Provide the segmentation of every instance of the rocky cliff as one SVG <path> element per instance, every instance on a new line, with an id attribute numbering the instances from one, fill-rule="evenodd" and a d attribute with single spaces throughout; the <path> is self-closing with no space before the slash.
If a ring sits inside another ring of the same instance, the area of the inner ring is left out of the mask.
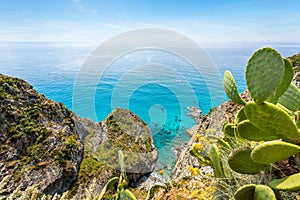
<path id="1" fill-rule="evenodd" d="M 85 199 L 87 194 L 97 196 L 107 181 L 113 176 L 117 174 L 119 169 L 116 151 L 121 150 L 125 153 L 125 161 L 129 182 L 134 183 L 142 176 L 149 173 L 154 169 L 158 154 L 153 142 L 148 125 L 128 110 L 116 109 L 102 122 L 96 123 L 90 120 L 80 118 L 70 111 L 62 104 L 49 100 L 34 90 L 31 85 L 20 79 L 7 76 L 0 74 L 0 198 L 23 199 L 31 199 L 37 197 L 32 195 L 64 196 L 68 199 Z"/>

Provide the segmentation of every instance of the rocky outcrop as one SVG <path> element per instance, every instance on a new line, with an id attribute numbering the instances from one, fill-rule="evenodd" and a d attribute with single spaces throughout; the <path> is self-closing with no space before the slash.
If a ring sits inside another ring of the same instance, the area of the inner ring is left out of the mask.
<path id="1" fill-rule="evenodd" d="M 83 153 L 83 145 L 78 136 L 73 130 L 74 124 L 72 117 L 73 113 L 66 109 L 64 105 L 47 99 L 42 95 L 38 94 L 29 84 L 19 79 L 6 76 L 0 74 L 0 165 L 0 180 L 5 179 L 7 182 L 0 195 L 9 194 L 13 192 L 18 186 L 21 191 L 36 184 L 40 191 L 51 194 L 64 191 L 69 188 L 76 178 Z"/>
<path id="2" fill-rule="evenodd" d="M 0 197 L 6 197 L 14 195 L 24 200 L 24 194 L 28 195 L 34 188 L 35 193 L 46 194 L 64 193 L 68 198 L 79 199 L 86 199 L 85 192 L 97 196 L 103 187 L 110 178 L 118 173 L 119 169 L 117 151 L 122 150 L 125 155 L 125 163 L 129 181 L 135 183 L 140 177 L 153 171 L 158 157 L 148 126 L 140 119 L 128 110 L 116 109 L 102 122 L 96 123 L 90 120 L 80 118 L 66 108 L 63 104 L 52 101 L 39 94 L 25 81 L 0 74 Z"/>
<path id="3" fill-rule="evenodd" d="M 70 190 L 69 195 L 75 199 L 84 199 L 85 197 L 82 191 L 89 190 L 89 192 L 97 196 L 103 187 L 112 176 L 118 176 L 120 169 L 118 158 L 118 149 L 123 151 L 125 158 L 125 166 L 129 183 L 133 185 L 142 177 L 150 173 L 154 170 L 156 162 L 158 158 L 158 151 L 154 146 L 150 130 L 144 121 L 139 118 L 128 110 L 117 108 L 102 122 L 98 123 L 95 123 L 89 120 L 77 118 L 75 128 L 76 129 L 83 133 L 85 150 L 83 160 L 81 164 L 77 182 L 73 186 Z M 91 183 L 93 183 L 94 187 L 90 188 Z"/>
<path id="4" fill-rule="evenodd" d="M 224 103 L 219 106 L 212 108 L 208 114 L 203 117 L 197 128 L 196 133 L 203 135 L 205 135 L 209 129 L 214 132 L 214 134 L 221 136 L 222 134 L 222 127 L 225 122 L 233 122 L 234 117 L 237 112 L 241 107 L 230 100 L 230 101 Z M 192 137 L 187 146 L 183 150 L 180 155 L 176 163 L 175 167 L 173 171 L 173 177 L 174 181 L 178 181 L 186 177 L 190 177 L 190 173 L 187 166 L 201 167 L 198 162 L 196 158 L 192 157 L 189 152 L 194 142 L 194 138 Z M 246 90 L 242 95 L 243 99 L 249 99 L 249 95 Z"/>

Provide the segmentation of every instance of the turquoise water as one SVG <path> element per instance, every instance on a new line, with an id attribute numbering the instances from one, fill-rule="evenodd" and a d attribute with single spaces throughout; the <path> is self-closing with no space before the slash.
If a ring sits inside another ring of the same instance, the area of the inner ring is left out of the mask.
<path id="1" fill-rule="evenodd" d="M 198 106 L 204 113 L 208 113 L 212 105 L 207 86 L 205 81 L 199 72 L 183 59 L 178 56 L 165 51 L 144 49 L 127 54 L 114 61 L 98 82 L 95 95 L 95 105 L 83 105 L 76 114 L 97 121 L 101 121 L 116 107 L 128 108 L 149 124 L 153 135 L 155 144 L 159 151 L 159 168 L 173 165 L 176 157 L 173 151 L 177 146 L 190 139 L 185 130 L 194 125 L 194 120 L 188 114 L 187 106 Z M 72 43 L 0 43 L 0 73 L 18 77 L 24 79 L 34 86 L 37 90 L 48 98 L 64 103 L 72 111 L 72 96 L 74 83 L 77 75 L 86 58 L 90 55 L 96 46 Z M 271 45 L 280 51 L 283 56 L 290 56 L 300 51 L 300 44 L 229 44 L 221 47 L 217 45 L 205 48 L 206 51 L 218 68 L 221 75 L 226 69 L 230 69 L 235 77 L 240 91 L 245 90 L 244 71 L 247 60 L 254 50 L 262 46 Z M 96 117 L 85 111 L 85 106 L 95 106 Z M 218 89 L 222 92 L 222 83 L 216 83 Z M 225 96 L 220 101 L 225 101 Z M 86 75 L 88 80 L 89 71 Z M 129 98 L 125 98 L 129 94 Z"/>

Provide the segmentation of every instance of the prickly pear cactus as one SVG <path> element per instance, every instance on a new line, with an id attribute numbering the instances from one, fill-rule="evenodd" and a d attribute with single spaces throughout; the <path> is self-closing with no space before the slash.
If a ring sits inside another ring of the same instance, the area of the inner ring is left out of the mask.
<path id="1" fill-rule="evenodd" d="M 242 147 L 240 148 L 235 150 L 230 154 L 228 159 L 228 163 L 232 170 L 233 170 L 240 173 L 249 174 L 255 174 L 260 172 L 268 167 L 268 165 L 257 163 L 252 160 L 250 155 L 252 150 L 250 148 L 246 147 Z"/>
<path id="2" fill-rule="evenodd" d="M 276 196 L 272 189 L 269 187 L 264 185 L 248 184 L 246 185 L 245 185 L 240 188 L 235 192 L 234 197 L 237 200 L 276 200 Z"/>
<path id="3" fill-rule="evenodd" d="M 231 137 L 235 136 L 235 128 L 233 124 L 226 124 L 225 126 L 224 124 L 223 131 L 225 136 L 233 136 Z"/>
<path id="4" fill-rule="evenodd" d="M 285 64 L 280 54 L 274 49 L 269 47 L 259 49 L 253 53 L 247 64 L 246 71 L 246 82 L 250 93 L 253 100 L 258 103 L 262 103 L 270 97 L 274 92 L 278 86 L 281 82 L 284 76 Z"/>
<path id="5" fill-rule="evenodd" d="M 286 59 L 282 58 L 280 54 L 274 48 L 266 47 L 255 51 L 248 61 L 246 69 L 246 81 L 250 95 L 253 101 L 241 103 L 240 96 L 238 95 L 235 83 L 231 73 L 226 71 L 224 77 L 224 87 L 227 95 L 234 101 L 243 105 L 236 116 L 233 124 L 229 124 L 223 127 L 224 134 L 224 138 L 229 135 L 239 138 L 255 142 L 249 142 L 244 146 L 233 150 L 228 159 L 228 163 L 231 169 L 239 173 L 250 174 L 255 174 L 267 169 L 273 169 L 277 162 L 281 161 L 288 158 L 296 158 L 300 151 L 300 91 L 292 82 L 294 72 L 291 63 Z M 276 199 L 275 194 L 272 190 L 296 191 L 300 189 L 300 173 L 283 178 L 271 181 L 268 186 L 251 184 L 243 186 L 235 192 L 235 199 Z"/>
<path id="6" fill-rule="evenodd" d="M 275 194 L 271 188 L 267 186 L 263 185 L 257 185 L 255 188 L 254 194 L 254 198 L 252 199 L 257 200 L 276 200 L 276 198 Z"/>
<path id="7" fill-rule="evenodd" d="M 120 195 L 120 199 L 123 200 L 136 200 L 136 197 L 127 189 L 123 190 L 121 190 Z"/>
<path id="8" fill-rule="evenodd" d="M 295 111 L 300 110 L 300 92 L 298 88 L 292 83 L 279 99 L 279 103 L 280 103 L 290 110 Z"/>
<path id="9" fill-rule="evenodd" d="M 267 100 L 269 102 L 276 104 L 281 95 L 286 91 L 290 84 L 293 78 L 294 74 L 294 72 L 291 64 L 288 60 L 284 58 L 283 60 L 284 60 L 285 67 L 284 76 L 281 82 L 278 86 L 276 90 L 274 92 Z"/>
<path id="10" fill-rule="evenodd" d="M 251 158 L 254 162 L 264 164 L 268 164 L 283 160 L 287 158 L 300 152 L 300 146 L 293 144 L 281 141 L 275 141 L 277 140 L 273 141 L 265 142 L 255 147 L 251 153 Z"/>
<path id="11" fill-rule="evenodd" d="M 296 123 L 297 127 L 298 127 L 298 131 L 299 133 L 300 125 L 300 111 L 299 111 L 297 112 L 296 113 L 296 121 L 295 119 Z"/>
<path id="12" fill-rule="evenodd" d="M 225 91 L 228 97 L 238 104 L 243 105 L 245 104 L 245 102 L 240 96 L 238 92 L 238 90 L 234 78 L 229 70 L 226 70 L 224 74 L 224 80 L 223 82 Z"/>
<path id="13" fill-rule="evenodd" d="M 270 132 L 265 132 L 255 126 L 248 120 L 243 120 L 245 121 L 240 122 L 237 127 L 237 131 L 239 135 L 240 136 L 251 141 L 266 141 L 278 139 L 282 138 L 280 136 L 280 135 L 271 134 Z"/>
<path id="14" fill-rule="evenodd" d="M 221 160 L 220 153 L 219 149 L 216 144 L 213 144 L 211 148 L 211 150 L 209 154 L 210 159 L 212 163 L 214 169 L 214 173 L 215 177 L 219 178 L 224 177 L 224 174 L 222 165 Z"/>
<path id="15" fill-rule="evenodd" d="M 300 190 L 300 173 L 298 173 L 284 178 L 275 180 L 270 182 L 269 185 L 269 186 L 275 190 L 290 191 L 296 191 Z"/>
<path id="16" fill-rule="evenodd" d="M 112 199 L 131 200 L 136 200 L 136 198 L 132 192 L 131 191 L 125 188 L 128 186 L 125 168 L 124 155 L 122 151 L 120 149 L 118 152 L 119 164 L 121 169 L 121 173 L 120 177 L 114 177 L 108 181 L 109 182 L 105 185 L 97 199 L 100 200 L 105 199 L 103 198 L 107 199 L 108 198 L 104 197 L 106 192 L 111 188 L 114 187 L 115 184 L 118 183 L 117 189 L 115 194 L 111 197 L 108 199 Z"/>
<path id="17" fill-rule="evenodd" d="M 237 124 L 240 122 L 245 121 L 243 120 L 247 120 L 247 118 L 244 111 L 244 107 L 242 107 L 238 112 L 235 118 L 234 123 Z"/>
<path id="18" fill-rule="evenodd" d="M 239 188 L 234 194 L 234 196 L 235 200 L 253 200 L 256 184 L 249 184 L 245 185 Z"/>
<path id="19" fill-rule="evenodd" d="M 254 126 L 259 127 L 259 129 L 265 132 L 268 132 L 272 134 L 281 136 L 283 140 L 291 142 L 295 142 L 295 143 L 299 141 L 299 136 L 296 124 L 286 112 L 279 107 L 271 103 L 265 102 L 261 104 L 258 104 L 254 102 L 248 102 L 245 106 L 245 113 L 247 117 L 251 122 Z"/>

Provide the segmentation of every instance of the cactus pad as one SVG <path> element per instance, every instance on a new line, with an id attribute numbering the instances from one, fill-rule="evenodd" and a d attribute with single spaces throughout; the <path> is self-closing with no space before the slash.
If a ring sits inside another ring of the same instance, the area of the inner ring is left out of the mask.
<path id="1" fill-rule="evenodd" d="M 290 61 L 285 58 L 284 59 L 285 67 L 284 76 L 281 82 L 275 91 L 267 100 L 267 101 L 275 104 L 279 101 L 278 100 L 280 97 L 288 88 L 289 87 L 294 75 L 294 71 L 292 66 L 290 62 Z"/>
<path id="2" fill-rule="evenodd" d="M 271 140 L 280 139 L 280 137 L 279 135 L 271 134 L 268 132 L 261 131 L 260 129 L 256 127 L 248 120 L 244 120 L 238 124 L 237 129 L 239 136 L 240 136 L 247 139 L 251 141 L 267 141 Z"/>
<path id="3" fill-rule="evenodd" d="M 253 200 L 253 198 L 255 190 L 256 185 L 254 184 L 248 184 L 246 185 L 245 185 L 239 188 L 234 194 L 234 199 L 237 200 Z"/>
<path id="4" fill-rule="evenodd" d="M 107 191 L 115 185 L 113 184 L 115 184 L 119 181 L 119 177 L 113 177 L 113 178 L 109 180 L 103 188 L 101 192 L 98 197 L 99 200 L 103 200 L 102 199 L 104 196 L 106 192 Z"/>
<path id="5" fill-rule="evenodd" d="M 253 162 L 253 161 L 250 156 L 251 154 L 251 149 L 246 147 L 242 147 L 242 148 L 237 149 L 230 154 L 229 157 L 228 162 L 231 169 L 237 172 L 247 174 L 253 174 L 258 173 L 262 170 L 263 170 L 268 166 L 266 165 Z"/>
<path id="6" fill-rule="evenodd" d="M 224 86 L 225 91 L 228 97 L 232 100 L 238 104 L 242 105 L 246 104 L 245 103 L 244 99 L 243 101 L 238 92 L 238 90 L 234 78 L 229 70 L 226 70 L 224 74 L 223 84 Z"/>
<path id="7" fill-rule="evenodd" d="M 286 112 L 287 112 L 287 113 L 291 118 L 295 118 L 295 116 L 294 112 L 290 110 L 281 104 L 279 103 L 277 103 L 276 106 L 280 107 L 280 108 Z"/>
<path id="8" fill-rule="evenodd" d="M 268 164 L 280 161 L 300 152 L 300 146 L 293 144 L 281 141 L 268 141 L 270 142 L 265 142 L 257 146 L 252 150 L 251 157 L 254 162 L 264 164 Z"/>
<path id="9" fill-rule="evenodd" d="M 247 64 L 246 71 L 246 82 L 250 93 L 253 100 L 258 103 L 263 103 L 266 99 L 272 95 L 281 82 L 284 76 L 285 66 L 284 62 L 281 56 L 275 49 L 269 47 L 265 47 L 255 51 L 249 60 Z"/>
<path id="10" fill-rule="evenodd" d="M 229 123 L 227 124 L 223 127 L 223 131 L 225 136 L 230 136 L 234 137 L 235 135 L 235 128 L 233 127 L 236 127 L 232 124 Z"/>
<path id="11" fill-rule="evenodd" d="M 252 124 L 257 127 L 264 132 L 268 132 L 269 133 L 281 136 L 283 140 L 296 143 L 299 139 L 298 131 L 295 123 L 286 112 L 279 107 L 271 103 L 266 102 L 262 104 L 258 104 L 254 102 L 250 102 L 245 105 L 245 113 L 247 117 Z"/>
<path id="12" fill-rule="evenodd" d="M 296 120 L 296 124 L 298 128 L 299 129 L 300 129 L 300 111 L 298 111 L 297 114 Z M 299 132 L 299 130 L 297 131 Z"/>
<path id="13" fill-rule="evenodd" d="M 219 138 L 217 142 L 218 144 L 219 147 L 220 145 L 220 149 L 230 150 L 234 150 L 233 149 L 230 143 L 226 141 L 223 139 Z"/>
<path id="14" fill-rule="evenodd" d="M 275 180 L 269 183 L 269 186 L 274 189 L 276 190 L 291 191 L 295 191 L 300 190 L 300 173 L 298 173 L 287 177 L 280 179 Z"/>
<path id="15" fill-rule="evenodd" d="M 136 200 L 136 197 L 132 194 L 134 193 L 132 193 L 127 189 L 123 190 L 121 190 L 120 193 L 120 199 L 123 200 Z"/>
<path id="16" fill-rule="evenodd" d="M 238 112 L 235 118 L 234 123 L 237 124 L 242 121 L 246 120 L 247 118 L 244 111 L 244 107 L 242 107 Z"/>
<path id="17" fill-rule="evenodd" d="M 256 185 L 254 193 L 254 198 L 252 199 L 257 200 L 276 200 L 276 198 L 275 194 L 271 188 L 265 185 Z"/>
<path id="18" fill-rule="evenodd" d="M 288 88 L 279 99 L 279 103 L 280 103 L 290 110 L 295 111 L 300 110 L 300 92 L 298 88 L 297 88 L 292 82 Z"/>
<path id="19" fill-rule="evenodd" d="M 214 173 L 215 177 L 220 178 L 220 177 L 224 177 L 224 174 L 222 165 L 221 160 L 220 153 L 219 149 L 216 144 L 213 144 L 210 151 L 209 156 L 214 168 Z"/>

